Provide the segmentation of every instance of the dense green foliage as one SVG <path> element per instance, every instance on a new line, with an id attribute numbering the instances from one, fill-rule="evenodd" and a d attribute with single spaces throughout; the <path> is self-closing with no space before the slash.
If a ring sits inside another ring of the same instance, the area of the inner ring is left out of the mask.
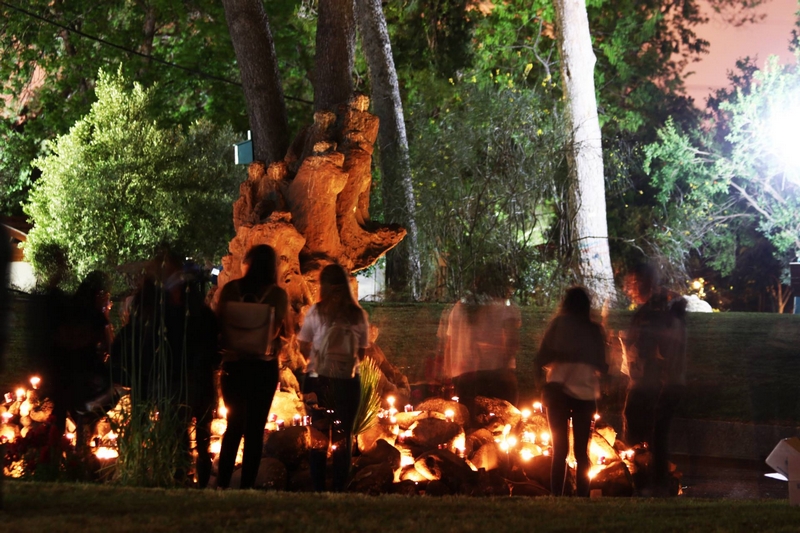
<path id="1" fill-rule="evenodd" d="M 193 123 L 186 132 L 176 127 L 164 126 L 154 119 L 155 91 L 136 84 L 131 90 L 122 74 L 111 75 L 100 72 L 96 89 L 98 98 L 87 115 L 50 145 L 51 154 L 36 161 L 43 174 L 35 185 L 25 210 L 35 223 L 26 246 L 26 253 L 37 270 L 43 265 L 36 252 L 49 244 L 57 244 L 66 250 L 71 268 L 80 278 L 92 269 L 111 271 L 117 266 L 149 257 L 158 245 L 166 243 L 199 261 L 216 259 L 223 253 L 232 234 L 231 207 L 244 172 L 233 165 L 230 146 L 235 138 L 229 129 L 217 128 L 204 121 Z"/>
<path id="2" fill-rule="evenodd" d="M 653 185 L 670 225 L 660 227 L 684 253 L 694 250 L 709 256 L 708 263 L 725 275 L 733 270 L 739 246 L 748 239 L 747 227 L 753 227 L 770 243 L 774 258 L 782 263 L 795 258 L 800 248 L 800 162 L 797 158 L 793 130 L 797 128 L 792 117 L 800 114 L 800 74 L 796 67 L 782 66 L 774 56 L 762 71 L 745 70 L 736 92 L 720 103 L 708 134 L 699 137 L 688 134 L 671 121 L 658 131 L 658 141 L 646 147 L 647 169 L 651 172 Z"/>

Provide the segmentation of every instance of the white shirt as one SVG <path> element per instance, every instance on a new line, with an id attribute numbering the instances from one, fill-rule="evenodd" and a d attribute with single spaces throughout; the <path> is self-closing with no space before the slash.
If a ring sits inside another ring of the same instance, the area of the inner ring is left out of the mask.
<path id="1" fill-rule="evenodd" d="M 297 337 L 299 341 L 312 343 L 312 349 L 307 368 L 307 371 L 311 377 L 317 377 L 316 364 L 317 352 L 327 330 L 327 326 L 318 312 L 316 303 L 310 309 L 306 315 L 301 329 Z M 359 350 L 369 348 L 369 329 L 368 316 L 366 312 L 362 310 L 363 316 L 363 321 L 352 326 L 357 336 L 359 345 L 358 346 Z M 360 374 L 360 362 L 356 362 L 355 374 Z"/>

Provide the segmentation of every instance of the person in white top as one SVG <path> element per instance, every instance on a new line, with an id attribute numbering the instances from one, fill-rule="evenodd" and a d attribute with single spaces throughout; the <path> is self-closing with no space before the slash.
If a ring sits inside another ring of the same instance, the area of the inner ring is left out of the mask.
<path id="1" fill-rule="evenodd" d="M 591 425 L 600 393 L 599 376 L 607 372 L 605 334 L 601 325 L 591 319 L 591 299 L 583 287 L 574 287 L 567 290 L 559 311 L 548 327 L 536 358 L 536 368 L 546 370 L 546 384 L 543 390 L 543 402 L 547 409 L 547 416 L 552 439 L 553 455 L 551 474 L 551 494 L 558 496 L 563 494 L 566 471 L 566 459 L 569 449 L 569 418 L 573 421 L 574 452 L 577 463 L 577 496 L 589 496 L 589 473 L 590 465 L 587 449 L 591 431 Z"/>
<path id="2" fill-rule="evenodd" d="M 361 391 L 359 373 L 359 365 L 369 345 L 369 325 L 367 315 L 354 298 L 350 286 L 350 277 L 343 267 L 336 264 L 325 266 L 320 275 L 320 299 L 307 313 L 298 336 L 301 351 L 307 360 L 307 376 L 304 382 L 304 393 L 307 397 L 316 394 L 318 407 L 311 412 L 315 424 L 326 417 L 328 411 L 333 410 L 333 419 L 328 419 L 341 434 L 341 439 L 333 455 L 333 491 L 344 490 L 348 481 L 352 452 L 353 427 L 359 408 Z M 335 324 L 350 331 L 349 345 L 352 349 L 349 365 L 344 375 L 334 372 L 326 365 L 321 364 L 324 356 L 321 352 L 330 340 L 329 330 Z M 326 453 L 312 449 L 308 457 L 315 491 L 322 491 L 326 488 L 325 477 Z"/>

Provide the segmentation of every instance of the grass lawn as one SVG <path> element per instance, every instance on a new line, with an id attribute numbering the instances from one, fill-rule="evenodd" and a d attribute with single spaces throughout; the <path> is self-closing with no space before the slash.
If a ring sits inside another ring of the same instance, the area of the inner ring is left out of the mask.
<path id="1" fill-rule="evenodd" d="M 688 390 L 677 416 L 691 418 L 797 425 L 800 419 L 800 316 L 758 313 L 689 314 Z M 371 320 L 381 331 L 378 343 L 389 359 L 407 375 L 412 383 L 424 379 L 425 360 L 436 355 L 438 323 L 445 305 L 429 304 L 371 304 L 366 306 Z M 30 316 L 25 298 L 18 295 L 13 304 L 11 340 L 6 359 L 6 370 L 0 377 L 0 393 L 12 390 L 15 385 L 25 382 L 30 375 L 27 345 L 41 336 L 35 316 Z M 523 308 L 522 344 L 517 360 L 521 400 L 531 400 L 537 395 L 533 385 L 533 359 L 551 314 L 547 309 Z M 601 409 L 604 413 L 620 413 L 626 383 L 619 378 L 608 385 Z M 621 310 L 610 315 L 608 328 L 615 330 L 625 329 L 632 314 Z"/>
<path id="2" fill-rule="evenodd" d="M 537 498 L 408 497 L 389 495 L 374 497 L 352 494 L 311 494 L 244 491 L 205 491 L 119 488 L 114 486 L 16 482 L 5 482 L 5 510 L 0 512 L 3 530 L 11 532 L 240 531 L 311 532 L 444 532 L 565 531 L 683 531 L 687 532 L 734 531 L 796 531 L 800 520 L 800 507 L 790 507 L 787 501 L 671 499 L 667 500 L 612 498 L 592 500 Z"/>

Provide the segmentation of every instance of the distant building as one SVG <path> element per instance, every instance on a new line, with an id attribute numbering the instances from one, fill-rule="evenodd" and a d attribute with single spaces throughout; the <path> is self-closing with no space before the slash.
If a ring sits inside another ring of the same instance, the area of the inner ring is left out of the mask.
<path id="1" fill-rule="evenodd" d="M 10 240 L 9 244 L 12 249 L 12 261 L 10 267 L 9 286 L 14 289 L 20 290 L 26 292 L 32 291 L 36 283 L 34 272 L 31 264 L 25 260 L 23 251 L 19 245 L 27 241 L 27 235 L 32 226 L 26 221 L 24 217 L 3 217 L 0 222 L 10 236 Z"/>

